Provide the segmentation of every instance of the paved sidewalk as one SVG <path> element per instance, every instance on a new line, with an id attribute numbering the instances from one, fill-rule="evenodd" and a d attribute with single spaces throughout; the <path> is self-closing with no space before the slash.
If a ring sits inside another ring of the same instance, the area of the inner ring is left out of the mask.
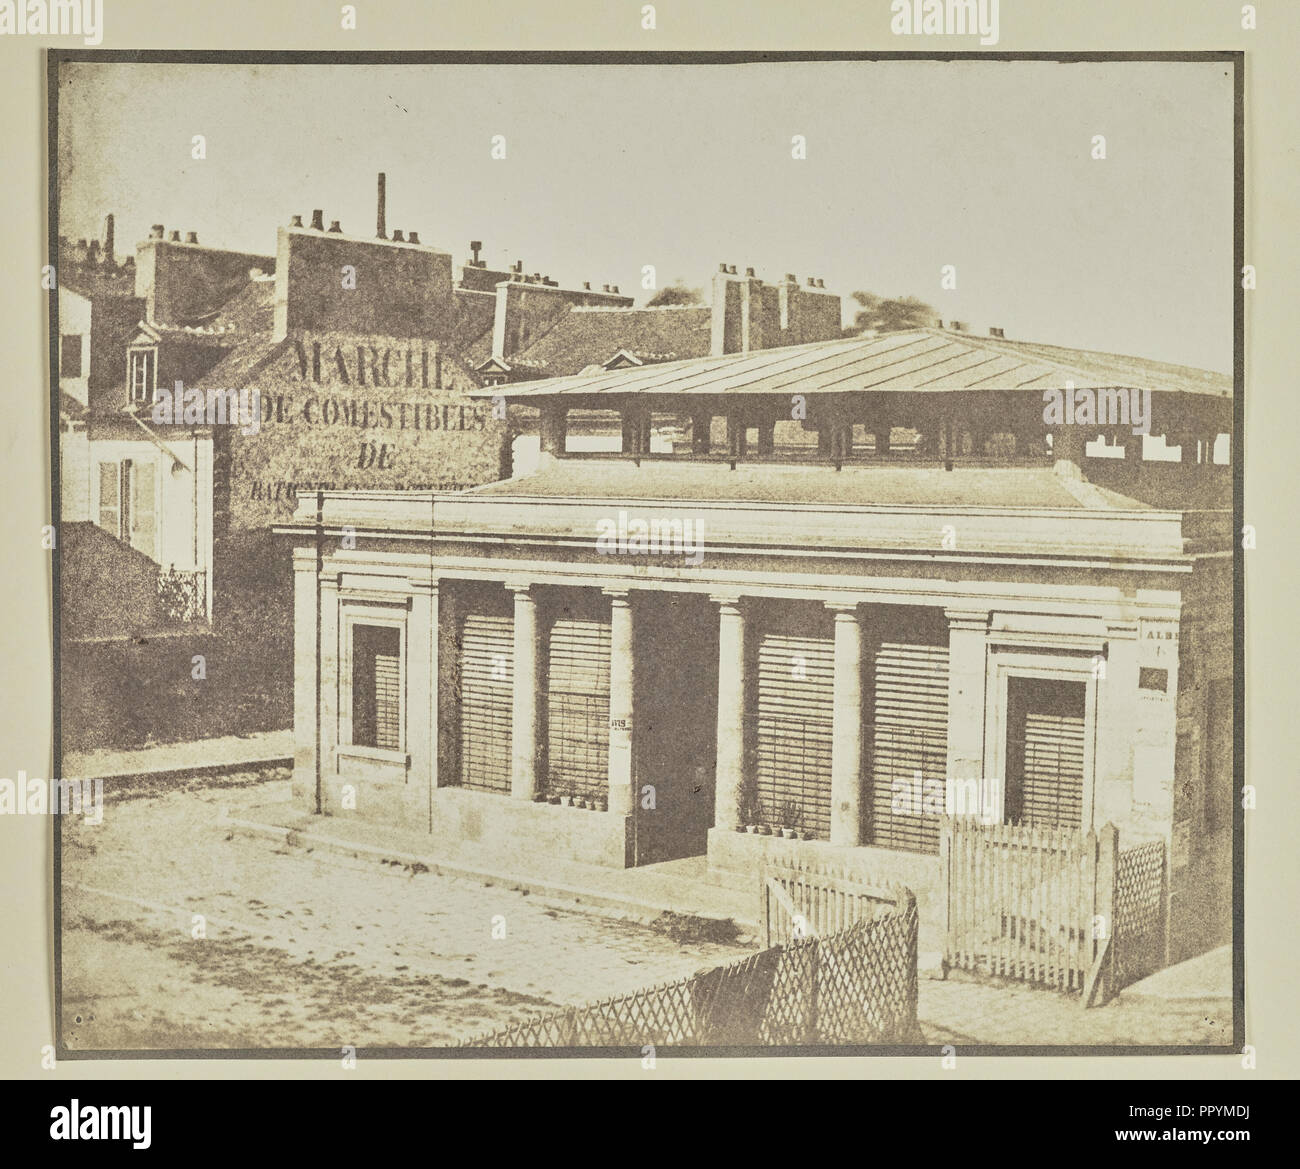
<path id="1" fill-rule="evenodd" d="M 293 731 L 287 730 L 228 736 L 191 742 L 161 743 L 128 750 L 98 749 L 86 752 L 68 752 L 63 755 L 61 779 L 123 779 L 131 777 L 157 777 L 167 775 L 213 773 L 240 769 L 257 765 L 291 765 L 293 752 Z"/>
<path id="2" fill-rule="evenodd" d="M 625 869 L 618 869 L 520 853 L 517 842 L 510 842 L 505 850 L 463 842 L 451 844 L 424 833 L 371 824 L 360 820 L 311 815 L 284 800 L 248 807 L 222 822 L 241 833 L 281 840 L 289 846 L 419 864 L 435 874 L 464 877 L 647 922 L 666 912 L 718 920 L 731 919 L 745 936 L 738 940 L 755 944 L 760 929 L 757 876 L 744 888 L 710 882 L 703 858 Z"/>

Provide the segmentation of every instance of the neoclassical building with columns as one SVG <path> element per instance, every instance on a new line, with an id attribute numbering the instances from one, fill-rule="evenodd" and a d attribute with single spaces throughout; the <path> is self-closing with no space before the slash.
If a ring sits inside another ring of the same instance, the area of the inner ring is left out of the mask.
<path id="1" fill-rule="evenodd" d="M 825 859 L 914 887 L 924 908 L 937 891 L 940 816 L 957 787 L 991 820 L 1085 829 L 1115 823 L 1123 843 L 1166 842 L 1171 934 L 1226 911 L 1232 817 L 1231 379 L 1202 371 L 932 328 L 589 373 L 481 391 L 540 414 L 542 464 L 533 474 L 462 492 L 326 492 L 301 496 L 291 525 L 295 572 L 295 799 L 304 809 L 426 831 L 446 843 L 622 867 L 704 858 L 712 878 L 736 881 L 775 855 Z M 1115 419 L 1045 422 L 1045 390 L 1150 392 L 1149 435 Z M 568 451 L 566 417 L 604 413 L 623 450 L 600 456 Z M 650 431 L 679 434 L 670 453 L 650 453 Z"/>

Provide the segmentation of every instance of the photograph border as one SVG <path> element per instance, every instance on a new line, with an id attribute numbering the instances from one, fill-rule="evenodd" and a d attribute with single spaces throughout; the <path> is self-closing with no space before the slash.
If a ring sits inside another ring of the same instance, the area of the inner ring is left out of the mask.
<path id="1" fill-rule="evenodd" d="M 982 51 L 948 52 L 857 51 L 423 51 L 147 50 L 50 48 L 46 50 L 48 262 L 57 273 L 59 181 L 58 121 L 60 68 L 66 63 L 342 65 L 703 65 L 897 61 L 932 62 L 1220 62 L 1232 65 L 1234 113 L 1233 340 L 1233 433 L 1231 446 L 1233 497 L 1233 787 L 1240 794 L 1245 781 L 1245 636 L 1244 551 L 1245 353 L 1243 268 L 1245 264 L 1245 50 L 1140 51 Z M 1139 1056 L 1239 1054 L 1245 1042 L 1244 897 L 1245 813 L 1241 799 L 1234 799 L 1232 838 L 1232 1045 L 896 1045 L 655 1047 L 655 1055 L 674 1058 L 772 1059 L 793 1056 L 910 1056 L 958 1053 L 969 1056 Z M 338 1058 L 339 1048 L 77 1049 L 64 1044 L 62 1001 L 62 900 L 61 813 L 51 815 L 53 858 L 53 952 L 55 1053 L 59 1060 L 297 1060 Z M 464 1047 L 356 1047 L 356 1058 L 395 1059 L 642 1058 L 637 1047 L 472 1048 Z M 58 279 L 49 290 L 50 500 L 56 532 L 61 522 L 61 453 L 59 443 L 59 398 L 55 384 L 59 344 Z M 53 775 L 62 776 L 60 687 L 61 547 L 57 542 L 52 552 Z"/>

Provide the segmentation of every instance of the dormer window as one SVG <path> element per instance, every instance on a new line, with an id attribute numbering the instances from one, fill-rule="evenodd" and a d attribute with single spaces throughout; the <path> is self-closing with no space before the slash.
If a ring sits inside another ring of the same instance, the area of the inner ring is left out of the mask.
<path id="1" fill-rule="evenodd" d="M 128 353 L 128 380 L 131 402 L 136 403 L 151 403 L 155 395 L 157 376 L 157 347 L 152 347 L 131 348 Z"/>

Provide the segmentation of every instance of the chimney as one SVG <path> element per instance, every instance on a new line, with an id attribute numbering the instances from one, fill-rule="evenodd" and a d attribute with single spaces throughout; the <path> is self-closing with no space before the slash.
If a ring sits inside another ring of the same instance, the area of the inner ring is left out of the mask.
<path id="1" fill-rule="evenodd" d="M 303 228 L 302 215 L 296 214 L 292 216 L 290 227 L 299 229 Z"/>
<path id="2" fill-rule="evenodd" d="M 591 291 L 591 283 L 588 281 L 584 281 L 582 286 L 584 290 Z"/>
<path id="3" fill-rule="evenodd" d="M 179 230 L 174 230 L 171 232 L 170 239 L 171 242 L 180 242 L 180 234 Z"/>
<path id="4" fill-rule="evenodd" d="M 151 228 L 150 238 L 160 240 L 164 239 L 165 233 L 165 228 L 163 224 L 153 224 Z"/>
<path id="5" fill-rule="evenodd" d="M 785 276 L 785 283 L 790 284 L 797 284 L 797 277 L 791 273 L 787 273 Z"/>
<path id="6" fill-rule="evenodd" d="M 807 287 L 816 287 L 815 278 L 810 275 L 807 279 Z"/>
<path id="7" fill-rule="evenodd" d="M 523 264 L 522 260 L 516 260 L 511 269 L 514 272 L 522 274 L 523 270 Z"/>
<path id="8" fill-rule="evenodd" d="M 115 263 L 115 222 L 113 213 L 109 213 L 105 219 L 104 251 L 107 261 L 111 264 Z"/>
<path id="9" fill-rule="evenodd" d="M 738 272 L 735 265 L 731 265 L 729 268 L 729 274 L 734 275 Z"/>
<path id="10" fill-rule="evenodd" d="M 469 242 L 472 255 L 472 265 L 476 267 L 482 266 L 480 262 L 480 254 L 482 247 L 482 241 L 474 240 Z"/>
<path id="11" fill-rule="evenodd" d="M 611 290 L 613 294 L 618 295 L 619 293 L 619 285 L 612 285 Z"/>
<path id="12" fill-rule="evenodd" d="M 1001 327 L 989 327 L 989 336 L 997 338 L 1004 338 L 1005 336 L 1004 329 Z"/>
<path id="13" fill-rule="evenodd" d="M 323 209 L 314 209 L 312 213 L 311 230 L 324 231 L 323 214 Z"/>
<path id="14" fill-rule="evenodd" d="M 100 257 L 100 242 L 96 239 L 91 239 L 88 241 L 87 254 L 87 261 L 92 264 L 98 264 Z"/>
<path id="15" fill-rule="evenodd" d="M 384 172 L 379 172 L 377 180 L 377 226 L 376 239 L 386 239 L 386 176 Z"/>
<path id="16" fill-rule="evenodd" d="M 755 277 L 755 269 L 752 267 L 747 267 L 745 273 L 746 277 L 751 278 Z"/>
<path id="17" fill-rule="evenodd" d="M 186 242 L 190 244 L 198 244 L 197 232 L 193 231 L 188 231 L 186 235 Z"/>
<path id="18" fill-rule="evenodd" d="M 394 229 L 391 238 L 392 242 L 405 242 L 404 233 L 403 229 Z"/>
<path id="19" fill-rule="evenodd" d="M 727 273 L 728 269 L 727 263 L 723 262 L 719 264 L 719 272 L 723 274 Z"/>
<path id="20" fill-rule="evenodd" d="M 420 243 L 418 232 L 413 230 L 408 233 L 407 243 L 415 245 L 419 245 Z"/>
<path id="21" fill-rule="evenodd" d="M 340 221 L 336 219 L 331 221 L 330 228 L 328 229 L 330 233 L 341 233 Z"/>

